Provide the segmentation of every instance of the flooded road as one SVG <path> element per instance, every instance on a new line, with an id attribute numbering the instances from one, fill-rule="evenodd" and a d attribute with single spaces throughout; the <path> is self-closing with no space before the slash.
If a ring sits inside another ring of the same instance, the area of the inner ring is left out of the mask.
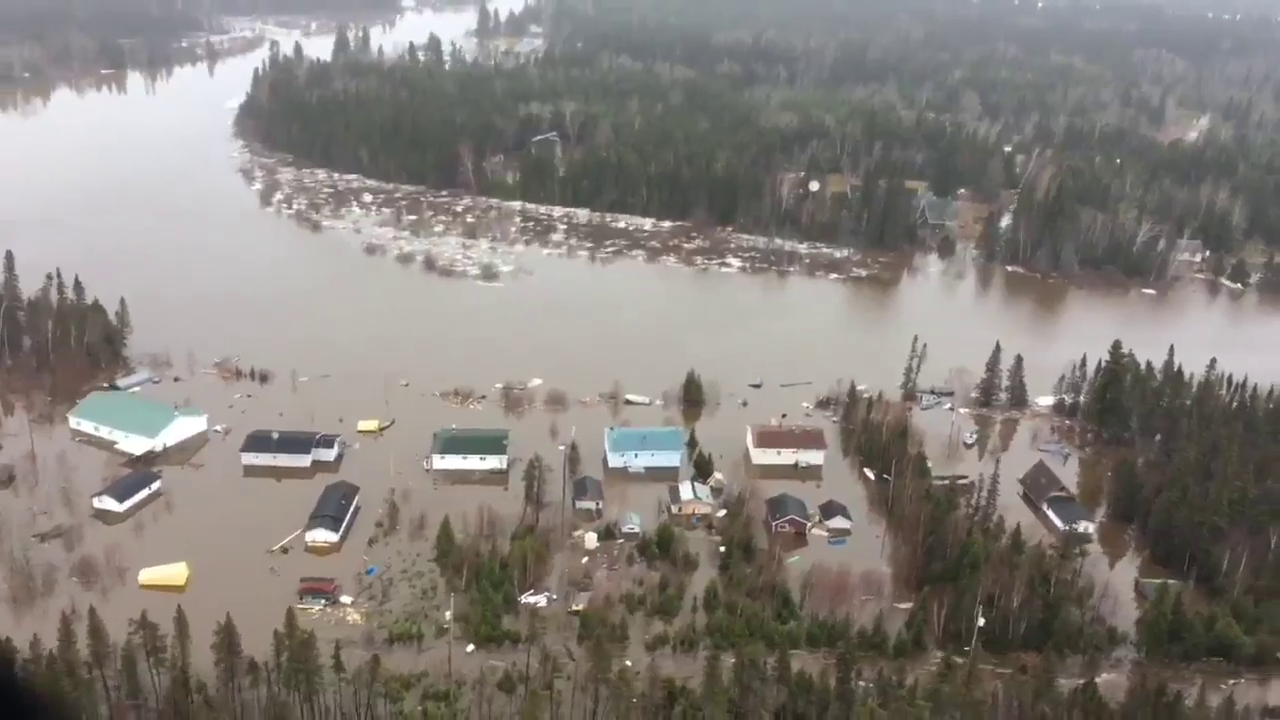
<path id="1" fill-rule="evenodd" d="M 539 377 L 576 400 L 612 388 L 656 397 L 674 388 L 691 365 L 717 387 L 722 404 L 699 423 L 698 435 L 730 478 L 741 477 L 744 425 L 782 416 L 800 419 L 805 404 L 843 379 L 892 392 L 915 333 L 930 345 L 922 384 L 975 379 L 994 341 L 1025 356 L 1031 395 L 1046 395 L 1059 374 L 1084 351 L 1097 358 L 1117 336 L 1143 357 L 1159 358 L 1174 343 L 1183 362 L 1198 370 L 1212 355 L 1228 370 L 1260 380 L 1277 380 L 1280 316 L 1258 300 L 1187 284 L 1164 295 L 1078 290 L 1016 274 L 978 272 L 964 260 L 925 259 L 893 279 L 849 281 L 693 270 L 633 260 L 602 263 L 548 256 L 535 247 L 514 254 L 519 271 L 498 286 L 444 278 L 361 251 L 367 237 L 348 232 L 313 232 L 264 209 L 241 175 L 230 120 L 261 54 L 226 60 L 211 77 L 204 67 L 184 68 L 151 89 L 133 74 L 126 94 L 59 92 L 45 108 L 0 117 L 0 223 L 6 247 L 13 248 L 28 291 L 55 265 L 76 273 L 103 299 L 128 296 L 138 351 L 167 354 L 183 381 L 143 390 L 171 400 L 189 400 L 232 428 L 228 439 L 215 435 L 189 466 L 166 470 L 166 496 L 125 525 L 105 527 L 87 519 L 88 498 L 119 460 L 66 439 L 66 427 L 28 429 L 20 416 L 4 420 L 0 462 L 34 447 L 39 469 L 0 501 L 6 555 L 25 555 L 41 566 L 48 602 L 0 609 L 0 631 L 19 636 L 51 630 L 62 602 L 95 603 L 117 633 L 142 606 L 167 619 L 177 599 L 138 591 L 132 580 L 141 566 L 185 560 L 194 568 L 191 589 L 181 599 L 199 639 L 229 610 L 252 650 L 263 648 L 302 574 L 351 577 L 365 568 L 362 552 L 387 489 L 399 489 L 404 517 L 426 514 L 429 539 L 442 515 L 471 516 L 483 505 L 518 513 L 518 473 L 507 488 L 435 487 L 420 467 L 434 429 L 451 426 L 512 426 L 515 456 L 543 452 L 559 469 L 558 443 L 574 433 L 590 471 L 598 468 L 604 426 L 677 423 L 676 414 L 659 407 L 628 408 L 616 419 L 606 407 L 573 405 L 567 413 L 531 412 L 517 420 L 491 404 L 480 410 L 453 408 L 432 395 L 441 389 Z M 304 522 L 324 480 L 243 478 L 235 452 L 245 432 L 258 427 L 342 432 L 355 441 L 354 422 L 365 417 L 396 418 L 396 424 L 383 438 L 357 440 L 339 475 L 364 487 L 365 510 L 344 552 L 328 558 L 264 553 Z M 786 489 L 814 504 L 832 496 L 846 503 L 858 520 L 848 547 L 810 546 L 797 569 L 818 561 L 883 573 L 882 520 L 870 512 L 864 486 L 831 451 L 820 483 L 761 482 L 763 495 Z M 1049 430 L 1027 421 L 1008 439 L 1001 504 L 1011 521 L 1044 532 L 1014 489 Z M 1089 562 L 1099 579 L 1108 581 L 1111 613 L 1122 628 L 1136 618 L 1131 589 L 1137 563 L 1108 541 L 1114 564 L 1095 547 Z M 990 471 L 975 451 L 947 453 L 951 414 L 939 409 L 919 414 L 937 472 Z M 374 40 L 390 46 L 436 34 L 459 38 L 474 18 L 465 12 L 411 15 Z M 663 486 L 612 481 L 606 488 L 607 514 L 632 510 L 653 518 Z M 277 373 L 270 386 L 228 385 L 199 371 L 227 353 Z M 59 521 L 80 528 L 62 540 L 31 548 L 27 536 Z M 304 40 L 309 52 L 328 54 L 329 38 Z M 1103 493 L 1096 485 L 1081 494 L 1096 505 Z M 1074 460 L 1061 473 L 1074 483 Z"/>

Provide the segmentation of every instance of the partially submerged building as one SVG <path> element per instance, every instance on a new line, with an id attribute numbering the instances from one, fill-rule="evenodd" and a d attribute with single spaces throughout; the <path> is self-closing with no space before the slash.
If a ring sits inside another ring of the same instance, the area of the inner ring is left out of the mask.
<path id="1" fill-rule="evenodd" d="M 679 469 L 684 463 L 687 437 L 682 427 L 669 426 L 665 427 L 610 427 L 605 430 L 605 451 L 607 468 L 641 471 L 653 469 Z"/>
<path id="2" fill-rule="evenodd" d="M 573 506 L 575 510 L 588 511 L 598 513 L 604 509 L 604 491 L 602 482 L 597 478 L 587 475 L 576 478 L 573 482 Z"/>
<path id="3" fill-rule="evenodd" d="M 16 480 L 17 474 L 14 465 L 7 463 L 0 463 L 0 490 L 9 489 Z"/>
<path id="4" fill-rule="evenodd" d="M 750 425 L 747 429 L 747 448 L 752 464 L 762 466 L 820 467 L 824 464 L 827 445 L 824 431 L 821 427 L 805 425 Z"/>
<path id="5" fill-rule="evenodd" d="M 358 507 L 360 488 L 351 482 L 340 480 L 327 484 L 322 491 L 309 517 L 304 530 L 304 545 L 309 548 L 325 549 L 337 547 L 346 539 Z"/>
<path id="6" fill-rule="evenodd" d="M 799 535 L 806 535 L 810 527 L 808 506 L 803 500 L 788 493 L 780 493 L 767 499 L 765 503 L 766 509 L 766 522 L 771 533 L 791 533 Z"/>
<path id="7" fill-rule="evenodd" d="M 115 450 L 134 457 L 138 457 L 161 452 L 197 437 L 206 436 L 209 426 L 209 416 L 197 408 L 184 408 L 136 393 L 106 390 L 98 390 L 90 393 L 67 414 L 68 424 L 72 430 L 113 444 Z"/>
<path id="8" fill-rule="evenodd" d="M 106 385 L 110 390 L 125 391 L 135 390 L 148 384 L 160 383 L 160 379 L 156 374 L 149 370 L 144 368 L 128 375 L 119 378 Z"/>
<path id="9" fill-rule="evenodd" d="M 506 472 L 509 468 L 509 449 L 510 431 L 506 429 L 472 428 L 448 428 L 434 432 L 430 456 L 424 462 L 424 468 L 428 471 L 459 471 Z"/>
<path id="10" fill-rule="evenodd" d="M 669 514 L 675 517 L 690 519 L 695 522 L 714 513 L 716 508 L 711 489 L 708 485 L 692 480 L 685 480 L 678 483 L 674 483 L 668 486 L 668 494 L 667 509 Z"/>
<path id="11" fill-rule="evenodd" d="M 851 536 L 853 523 L 852 517 L 847 507 L 843 504 L 833 499 L 829 499 L 818 505 L 818 520 L 829 536 L 837 538 Z"/>
<path id="12" fill-rule="evenodd" d="M 118 515 L 127 513 L 139 506 L 150 498 L 160 493 L 162 488 L 162 479 L 159 473 L 151 470 L 140 469 L 130 472 L 115 479 L 106 488 L 90 497 L 91 505 L 95 510 Z"/>
<path id="13" fill-rule="evenodd" d="M 635 540 L 639 538 L 643 532 L 643 526 L 640 516 L 634 512 L 626 512 L 619 521 L 619 531 L 623 538 L 629 540 Z"/>
<path id="14" fill-rule="evenodd" d="M 341 592 L 341 588 L 336 579 L 331 577 L 319 577 L 305 576 L 300 578 L 297 591 L 298 607 L 303 608 L 322 608 L 337 603 Z"/>
<path id="15" fill-rule="evenodd" d="M 1038 460 L 1019 480 L 1023 496 L 1033 505 L 1042 511 L 1057 530 L 1068 534 L 1092 536 L 1096 533 L 1096 524 L 1090 514 L 1078 501 L 1075 496 L 1062 482 L 1053 470 L 1042 460 Z"/>
<path id="16" fill-rule="evenodd" d="M 316 462 L 336 462 L 344 453 L 345 443 L 340 435 L 320 432 L 258 429 L 247 434 L 239 450 L 241 464 L 245 467 L 308 468 Z"/>

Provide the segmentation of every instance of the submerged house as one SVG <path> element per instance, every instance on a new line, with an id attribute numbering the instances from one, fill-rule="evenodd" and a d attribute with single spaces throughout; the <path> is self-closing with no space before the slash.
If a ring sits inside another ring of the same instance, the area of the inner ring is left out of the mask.
<path id="1" fill-rule="evenodd" d="M 810 526 L 808 508 L 804 501 L 788 493 L 781 493 L 768 498 L 765 503 L 766 509 L 766 520 L 770 533 L 791 533 L 801 535 L 807 534 Z"/>
<path id="2" fill-rule="evenodd" d="M 623 538 L 629 540 L 635 540 L 639 538 L 643 532 L 643 528 L 640 516 L 636 513 L 632 512 L 626 512 L 619 521 L 619 531 Z"/>
<path id="3" fill-rule="evenodd" d="M 307 468 L 316 462 L 336 462 L 343 454 L 345 443 L 340 435 L 310 431 L 267 430 L 259 429 L 247 434 L 239 450 L 241 464 L 245 467 Z"/>
<path id="4" fill-rule="evenodd" d="M 707 484 L 690 480 L 686 480 L 669 485 L 668 492 L 667 510 L 671 516 L 691 519 L 696 522 L 701 518 L 712 515 L 716 508 L 711 489 Z"/>
<path id="5" fill-rule="evenodd" d="M 1078 501 L 1075 496 L 1062 482 L 1053 470 L 1041 458 L 1019 479 L 1022 495 L 1036 507 L 1042 510 L 1055 528 L 1062 532 L 1070 534 L 1092 536 L 1096 533 L 1096 524 L 1090 514 Z"/>
<path id="6" fill-rule="evenodd" d="M 151 470 L 136 470 L 117 478 L 101 491 L 90 498 L 91 505 L 95 510 L 115 514 L 124 514 L 137 507 L 149 498 L 161 492 L 162 482 L 160 474 Z"/>
<path id="7" fill-rule="evenodd" d="M 605 451 L 607 468 L 616 469 L 626 469 L 634 471 L 643 471 L 651 469 L 679 469 L 684 464 L 686 437 L 684 428 L 669 426 L 665 427 L 610 427 L 605 430 Z"/>
<path id="8" fill-rule="evenodd" d="M 821 427 L 804 425 L 750 425 L 747 429 L 747 450 L 753 465 L 762 465 L 809 467 L 820 467 L 824 464 L 827 445 L 824 431 Z"/>
<path id="9" fill-rule="evenodd" d="M 506 429 L 464 428 L 440 429 L 434 433 L 429 457 L 424 462 L 424 468 L 428 471 L 459 471 L 506 472 L 509 468 L 509 447 L 510 431 Z"/>
<path id="10" fill-rule="evenodd" d="M 334 577 L 300 577 L 297 591 L 298 607 L 303 608 L 311 608 L 326 607 L 337 602 L 342 589 Z"/>
<path id="11" fill-rule="evenodd" d="M 818 506 L 818 519 L 830 537 L 846 537 L 852 534 L 853 519 L 848 509 L 844 504 L 829 498 Z"/>
<path id="12" fill-rule="evenodd" d="M 143 369 L 131 374 L 119 378 L 106 385 L 110 390 L 125 391 L 135 390 L 148 384 L 155 384 L 160 382 L 160 378 L 151 371 L 147 369 Z"/>
<path id="13" fill-rule="evenodd" d="M 345 540 L 358 507 L 360 488 L 355 484 L 342 480 L 338 480 L 327 485 L 322 491 L 309 517 L 304 530 L 304 545 L 309 548 L 330 548 L 338 546 Z"/>
<path id="14" fill-rule="evenodd" d="M 66 415 L 71 430 L 114 444 L 115 450 L 134 457 L 138 457 L 160 452 L 191 439 L 206 435 L 209 427 L 209 416 L 197 408 L 180 408 L 172 404 L 135 393 L 105 390 L 91 392 Z"/>
<path id="15" fill-rule="evenodd" d="M 585 475 L 574 479 L 573 484 L 573 506 L 575 510 L 597 512 L 602 512 L 604 505 L 604 496 L 603 483 L 597 478 Z"/>
<path id="16" fill-rule="evenodd" d="M 920 198 L 917 213 L 917 224 L 936 230 L 944 230 L 957 227 L 960 214 L 958 203 L 951 199 L 938 197 L 927 191 Z"/>

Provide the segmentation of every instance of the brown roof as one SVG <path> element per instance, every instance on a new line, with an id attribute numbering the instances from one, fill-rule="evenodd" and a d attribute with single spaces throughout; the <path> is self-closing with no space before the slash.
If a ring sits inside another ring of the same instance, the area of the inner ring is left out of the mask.
<path id="1" fill-rule="evenodd" d="M 1053 470 L 1041 459 L 1036 462 L 1019 480 L 1020 485 L 1031 500 L 1036 503 L 1042 503 L 1052 495 L 1060 493 L 1068 493 L 1068 490 Z"/>
<path id="2" fill-rule="evenodd" d="M 770 449 L 823 450 L 827 449 L 827 443 L 823 429 L 815 426 L 793 425 L 788 426 L 756 425 L 751 427 L 753 445 L 758 448 Z"/>

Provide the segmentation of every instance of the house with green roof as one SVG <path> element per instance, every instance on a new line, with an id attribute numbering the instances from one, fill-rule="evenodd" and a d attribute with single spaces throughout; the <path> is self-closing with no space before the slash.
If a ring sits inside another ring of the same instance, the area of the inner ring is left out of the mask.
<path id="1" fill-rule="evenodd" d="M 209 426 L 209 416 L 197 408 L 184 408 L 134 392 L 107 390 L 98 390 L 90 393 L 67 414 L 68 424 L 73 431 L 111 443 L 115 450 L 134 457 L 160 452 L 207 433 Z"/>
<path id="2" fill-rule="evenodd" d="M 430 454 L 424 462 L 424 468 L 428 471 L 459 471 L 506 472 L 509 467 L 509 447 L 510 431 L 506 429 L 468 428 L 454 428 L 440 430 L 434 433 Z"/>

